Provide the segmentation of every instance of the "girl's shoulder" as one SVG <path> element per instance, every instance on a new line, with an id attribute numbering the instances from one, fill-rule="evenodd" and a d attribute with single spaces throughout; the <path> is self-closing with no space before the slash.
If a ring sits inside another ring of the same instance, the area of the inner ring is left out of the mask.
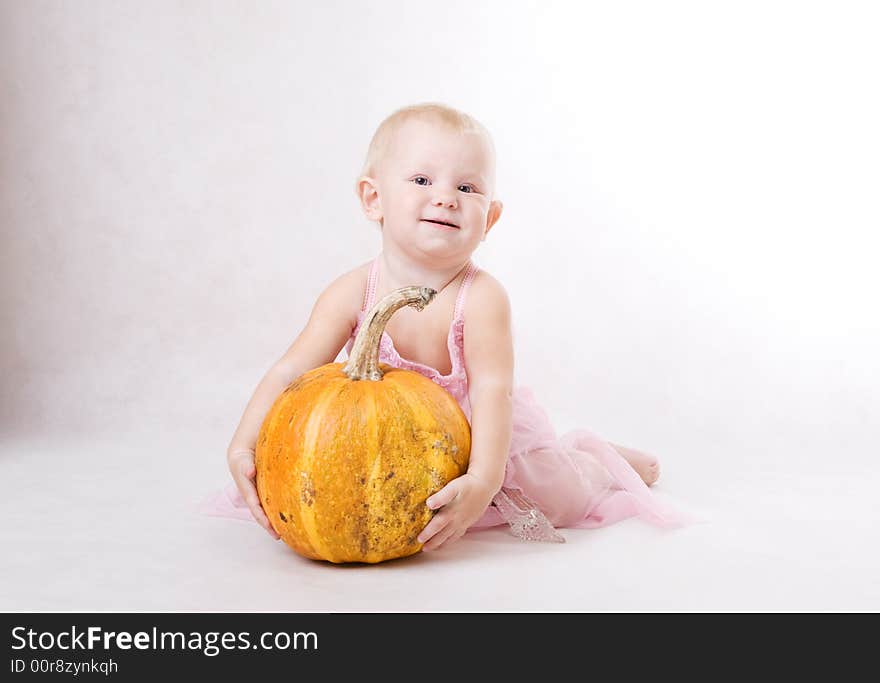
<path id="1" fill-rule="evenodd" d="M 341 277 L 345 279 L 354 291 L 360 290 L 360 295 L 365 293 L 370 272 L 374 260 L 372 259 L 356 266 L 342 275 Z"/>
<path id="2" fill-rule="evenodd" d="M 343 273 L 337 277 L 325 287 L 318 297 L 315 307 L 333 318 L 342 317 L 346 319 L 353 328 L 356 324 L 358 315 L 362 308 L 371 262 L 359 265 Z"/>
<path id="3" fill-rule="evenodd" d="M 494 276 L 484 269 L 480 268 L 472 280 L 465 299 L 462 311 L 463 317 L 473 320 L 500 314 L 509 315 L 510 304 L 507 292 L 502 283 Z"/>

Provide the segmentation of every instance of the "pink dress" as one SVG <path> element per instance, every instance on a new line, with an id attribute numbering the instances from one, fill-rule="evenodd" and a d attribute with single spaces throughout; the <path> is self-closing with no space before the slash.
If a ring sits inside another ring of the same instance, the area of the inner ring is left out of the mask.
<path id="1" fill-rule="evenodd" d="M 657 526 L 672 527 L 685 524 L 689 517 L 669 508 L 656 498 L 634 469 L 610 444 L 586 429 L 573 430 L 558 438 L 547 415 L 526 386 L 515 386 L 512 403 L 512 436 L 502 488 L 480 518 L 470 529 L 509 524 L 513 533 L 523 539 L 561 542 L 565 540 L 554 527 L 595 528 L 636 516 Z M 470 423 L 471 417 L 463 343 L 465 330 L 464 309 L 468 290 L 479 269 L 470 262 L 458 293 L 447 342 L 452 368 L 447 376 L 433 368 L 401 357 L 388 334 L 384 332 L 380 344 L 380 362 L 420 373 L 446 389 L 458 402 Z M 203 513 L 253 520 L 234 483 L 202 505 Z M 366 311 L 374 306 L 379 258 L 372 263 L 362 308 L 346 348 L 349 354 Z"/>

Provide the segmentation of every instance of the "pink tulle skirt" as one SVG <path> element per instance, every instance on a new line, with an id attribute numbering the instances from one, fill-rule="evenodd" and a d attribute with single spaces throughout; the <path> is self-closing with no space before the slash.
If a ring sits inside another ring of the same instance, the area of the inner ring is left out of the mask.
<path id="1" fill-rule="evenodd" d="M 658 499 L 624 458 L 606 441 L 587 429 L 577 429 L 558 437 L 547 415 L 527 386 L 517 386 L 513 394 L 512 436 L 503 486 L 494 502 L 469 529 L 477 529 L 509 524 L 520 537 L 528 537 L 517 523 L 530 508 L 534 508 L 546 527 L 547 520 L 553 527 L 594 528 L 611 524 L 630 517 L 638 517 L 651 524 L 662 527 L 677 527 L 695 520 L 691 516 L 673 509 Z M 254 521 L 234 482 L 222 490 L 208 497 L 199 508 L 203 514 Z M 548 531 L 539 531 L 531 536 L 538 540 L 549 540 Z"/>
<path id="2" fill-rule="evenodd" d="M 577 429 L 558 437 L 547 414 L 528 387 L 518 386 L 513 393 L 512 435 L 503 488 L 520 492 L 540 510 L 555 527 L 594 528 L 611 524 L 635 516 L 660 527 L 676 527 L 691 521 L 691 516 L 672 509 L 659 500 L 619 452 L 606 441 L 587 429 Z M 509 521 L 500 511 L 500 506 L 491 505 L 471 528 L 491 527 Z"/>

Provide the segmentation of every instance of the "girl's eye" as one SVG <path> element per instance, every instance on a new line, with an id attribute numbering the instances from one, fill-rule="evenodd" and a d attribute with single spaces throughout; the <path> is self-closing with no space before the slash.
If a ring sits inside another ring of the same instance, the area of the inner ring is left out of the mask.
<path id="1" fill-rule="evenodd" d="M 464 192 L 468 193 L 472 193 L 476 191 L 476 187 L 475 189 L 472 185 L 467 184 L 459 185 L 459 189 Z M 466 188 L 467 189 L 462 189 L 462 188 Z"/>
<path id="2" fill-rule="evenodd" d="M 413 180 L 416 184 L 421 185 L 425 185 L 429 184 L 429 180 L 426 177 L 422 176 L 418 176 L 413 179 Z"/>

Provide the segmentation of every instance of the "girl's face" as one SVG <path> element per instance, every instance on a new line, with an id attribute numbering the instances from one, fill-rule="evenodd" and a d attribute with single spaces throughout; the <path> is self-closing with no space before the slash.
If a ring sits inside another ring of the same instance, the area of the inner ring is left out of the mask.
<path id="1" fill-rule="evenodd" d="M 383 241 L 391 241 L 399 250 L 420 262 L 428 260 L 451 264 L 467 259 L 501 214 L 501 202 L 490 200 L 494 189 L 494 158 L 487 141 L 479 133 L 460 133 L 438 122 L 411 119 L 403 124 L 397 132 L 370 185 L 374 191 L 372 197 L 369 190 L 361 195 L 369 218 L 383 221 Z"/>

